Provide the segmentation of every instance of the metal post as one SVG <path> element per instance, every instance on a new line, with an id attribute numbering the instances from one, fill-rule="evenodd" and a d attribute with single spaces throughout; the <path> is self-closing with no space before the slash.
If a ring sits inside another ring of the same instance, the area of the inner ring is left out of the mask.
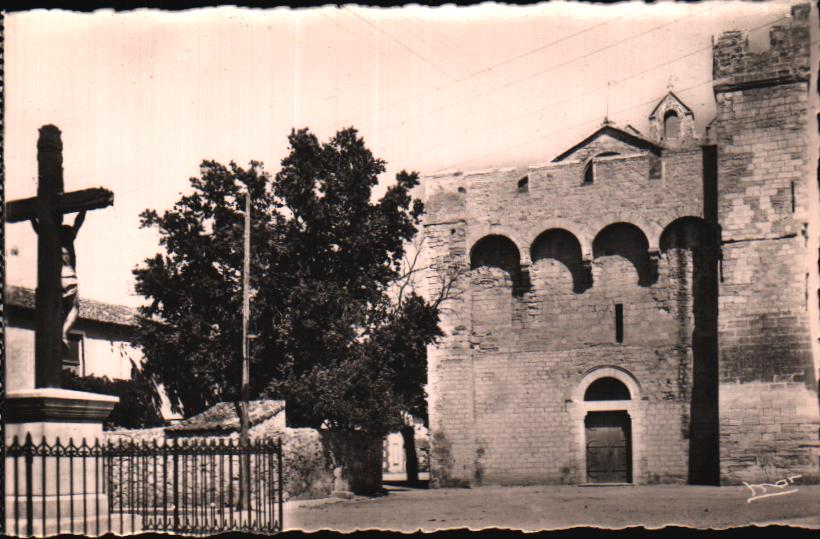
<path id="1" fill-rule="evenodd" d="M 47 462 L 46 460 L 48 452 L 48 447 L 45 435 L 42 438 L 41 445 L 37 448 L 42 450 L 41 455 L 41 517 L 42 529 L 41 533 L 45 536 L 47 534 L 46 529 L 46 497 L 47 483 L 46 479 L 47 473 Z"/>
<path id="2" fill-rule="evenodd" d="M 67 451 L 69 455 L 69 507 L 70 527 L 71 533 L 74 534 L 74 459 L 76 451 L 76 447 L 73 441 L 73 437 L 69 437 L 69 445 Z"/>
<path id="3" fill-rule="evenodd" d="M 229 519 L 230 527 L 233 528 L 234 516 L 233 479 L 233 444 L 232 440 L 228 440 L 228 495 Z"/>
<path id="4" fill-rule="evenodd" d="M 0 459 L 2 462 L 2 466 L 0 466 L 0 476 L 2 476 L 4 480 L 0 484 L 0 497 L 4 502 L 0 507 L 0 535 L 7 535 L 6 523 L 10 508 L 6 507 L 6 502 L 8 493 L 6 490 L 6 479 L 9 472 L 7 465 L 8 463 L 8 455 L 11 448 L 5 444 L 5 440 L 4 438 L 2 448 L 2 456 Z M 14 499 L 14 503 L 16 507 L 16 493 L 15 491 Z M 16 467 L 16 457 L 14 460 Z"/>
<path id="5" fill-rule="evenodd" d="M 173 530 L 177 532 L 179 525 L 179 488 L 178 465 L 178 455 L 176 439 L 175 439 L 172 448 L 173 481 Z"/>
<path id="6" fill-rule="evenodd" d="M 282 446 L 282 441 L 280 436 L 277 443 L 278 477 L 278 499 L 279 521 L 279 530 L 284 532 L 283 519 L 283 469 Z"/>
<path id="7" fill-rule="evenodd" d="M 107 455 L 106 459 L 107 467 L 105 471 L 107 479 L 106 483 L 107 483 L 106 491 L 108 499 L 108 531 L 110 534 L 113 530 L 114 489 L 114 476 L 113 471 L 114 459 L 113 455 L 114 451 L 114 447 L 113 442 L 109 440 L 107 446 Z"/>
<path id="8" fill-rule="evenodd" d="M 138 487 L 134 482 L 138 478 L 134 469 L 136 460 L 136 453 L 134 447 L 134 442 L 132 439 L 128 446 L 128 508 L 130 515 L 130 529 L 133 534 L 135 531 L 135 513 L 139 506 L 136 498 L 138 495 Z"/>
<path id="9" fill-rule="evenodd" d="M 118 472 L 119 482 L 118 480 L 119 492 L 119 512 L 120 534 L 124 534 L 124 513 L 126 505 L 125 503 L 123 489 L 124 491 L 123 470 L 126 461 L 123 443 L 123 439 L 120 437 L 119 444 L 118 460 L 119 458 Z"/>
<path id="10" fill-rule="evenodd" d="M 168 444 L 163 441 L 162 459 L 163 457 L 163 473 L 162 477 L 163 491 L 163 529 L 168 530 L 168 494 L 167 490 L 168 484 Z"/>
<path id="11" fill-rule="evenodd" d="M 153 472 L 152 484 L 153 492 L 152 500 L 153 506 L 153 528 L 154 530 L 158 529 L 158 522 L 157 524 L 158 514 L 157 489 L 158 476 L 157 469 L 157 461 L 159 454 L 157 440 L 153 439 L 153 446 L 152 462 Z"/>
<path id="12" fill-rule="evenodd" d="M 276 483 L 274 482 L 275 460 L 276 456 L 273 452 L 276 446 L 270 440 L 268 443 L 268 523 L 268 529 L 272 531 L 276 531 Z"/>
<path id="13" fill-rule="evenodd" d="M 100 471 L 99 469 L 102 456 L 102 448 L 100 444 L 99 439 L 95 439 L 94 449 L 95 463 L 94 493 L 96 520 L 96 535 L 100 536 L 100 515 L 99 498 L 102 491 Z"/>
<path id="14" fill-rule="evenodd" d="M 27 432 L 25 444 L 25 464 L 26 498 L 26 535 L 30 537 L 33 536 L 33 462 L 34 458 L 33 451 L 33 444 L 31 434 Z"/>
<path id="15" fill-rule="evenodd" d="M 87 498 L 88 494 L 87 479 L 87 449 L 85 452 L 83 448 L 88 449 L 87 440 L 83 437 L 80 452 L 81 450 L 82 476 L 83 500 L 83 535 L 88 535 L 88 531 Z"/>
<path id="16" fill-rule="evenodd" d="M 60 534 L 61 521 L 60 498 L 60 451 L 61 447 L 59 435 L 56 439 L 54 448 L 55 460 L 55 476 L 58 480 L 55 482 L 56 492 L 56 534 Z"/>
<path id="17" fill-rule="evenodd" d="M 12 444 L 14 460 L 13 459 L 14 467 L 13 475 L 14 479 L 14 528 L 16 537 L 20 535 L 19 528 L 19 494 L 20 496 L 19 487 L 19 448 L 18 437 L 15 435 L 13 439 L 13 444 Z"/>
<path id="18" fill-rule="evenodd" d="M 219 451 L 218 455 L 219 461 L 219 506 L 218 504 L 220 515 L 221 529 L 225 529 L 225 515 L 224 511 L 225 506 L 224 499 L 224 483 L 225 479 L 224 470 L 224 440 L 220 438 L 219 443 Z M 228 479 L 230 485 L 230 476 Z"/>

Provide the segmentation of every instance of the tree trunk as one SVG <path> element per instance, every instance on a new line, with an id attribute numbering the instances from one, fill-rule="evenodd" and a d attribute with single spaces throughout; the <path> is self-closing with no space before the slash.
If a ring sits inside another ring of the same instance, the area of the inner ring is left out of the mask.
<path id="1" fill-rule="evenodd" d="M 333 490 L 340 494 L 346 491 L 359 495 L 373 495 L 381 493 L 382 465 L 382 451 L 383 443 L 382 438 L 358 432 L 326 430 L 321 430 L 323 442 L 330 452 L 333 463 L 335 476 Z"/>
<path id="2" fill-rule="evenodd" d="M 404 425 L 400 431 L 402 435 L 405 455 L 405 463 L 407 478 L 407 482 L 412 485 L 416 485 L 419 481 L 418 462 L 415 440 L 415 430 L 413 426 L 409 425 Z"/>

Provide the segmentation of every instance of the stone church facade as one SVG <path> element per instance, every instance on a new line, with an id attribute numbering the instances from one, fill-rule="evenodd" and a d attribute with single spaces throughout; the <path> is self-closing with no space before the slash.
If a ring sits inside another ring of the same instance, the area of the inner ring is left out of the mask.
<path id="1" fill-rule="evenodd" d="M 809 242 L 810 183 L 818 180 L 809 159 L 810 89 L 809 6 L 794 6 L 790 23 L 771 28 L 769 50 L 753 53 L 741 32 L 724 32 L 713 48 L 716 116 L 704 133 L 696 133 L 693 112 L 671 91 L 649 112 L 649 134 L 607 123 L 546 165 L 426 177 L 425 247 L 431 270 L 427 277 L 430 295 L 452 282 L 441 320 L 446 336 L 428 351 L 431 483 L 435 486 L 546 483 L 640 483 L 683 482 L 711 484 L 774 480 L 801 473 L 805 481 L 818 478 L 818 359 L 813 352 L 808 274 L 817 271 L 816 238 Z"/>

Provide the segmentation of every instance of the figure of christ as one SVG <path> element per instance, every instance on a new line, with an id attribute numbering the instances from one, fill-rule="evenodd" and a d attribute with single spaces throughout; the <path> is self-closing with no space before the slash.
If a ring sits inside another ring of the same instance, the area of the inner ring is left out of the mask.
<path id="1" fill-rule="evenodd" d="M 62 264 L 61 274 L 62 306 L 63 323 L 62 328 L 62 338 L 64 351 L 68 352 L 69 347 L 68 334 L 75 324 L 79 313 L 78 290 L 78 282 L 76 270 L 76 255 L 74 244 L 77 234 L 85 219 L 86 211 L 84 210 L 78 213 L 73 225 L 61 224 L 59 230 Z M 38 228 L 36 219 L 32 219 L 31 223 L 36 233 Z"/>

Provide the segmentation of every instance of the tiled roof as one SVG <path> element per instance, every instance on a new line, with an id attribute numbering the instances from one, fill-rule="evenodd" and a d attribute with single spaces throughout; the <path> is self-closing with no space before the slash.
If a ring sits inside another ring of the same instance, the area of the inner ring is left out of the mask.
<path id="1" fill-rule="evenodd" d="M 79 319 L 128 326 L 136 326 L 137 313 L 135 309 L 120 305 L 114 305 L 91 300 L 80 297 L 79 304 Z M 4 300 L 6 305 L 35 310 L 35 291 L 29 288 L 13 286 L 6 286 L 4 293 Z"/>
<path id="2" fill-rule="evenodd" d="M 178 434 L 210 433 L 212 434 L 221 433 L 238 432 L 240 428 L 240 419 L 234 402 L 222 402 L 199 414 L 166 428 L 165 432 L 171 435 Z M 255 400 L 248 403 L 249 426 L 252 427 L 273 417 L 285 409 L 285 400 Z"/>

